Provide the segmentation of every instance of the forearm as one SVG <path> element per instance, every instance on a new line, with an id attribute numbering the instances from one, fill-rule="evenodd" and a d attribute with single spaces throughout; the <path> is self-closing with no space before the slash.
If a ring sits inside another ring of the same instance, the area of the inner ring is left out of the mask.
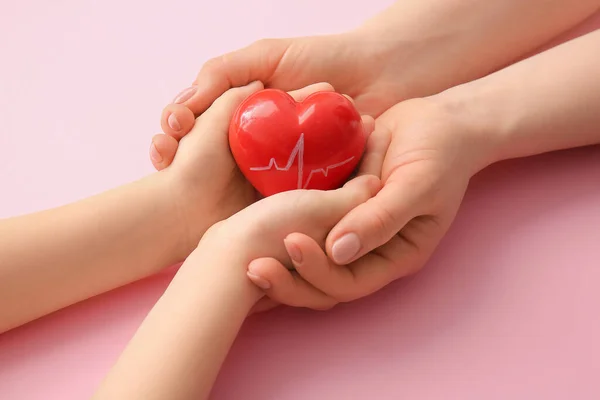
<path id="1" fill-rule="evenodd" d="M 480 80 L 454 88 L 439 96 L 451 111 L 463 119 L 481 134 L 489 155 L 488 163 L 511 158 L 523 157 L 563 149 L 600 143 L 600 79 L 598 73 L 600 69 L 600 34 L 599 30 L 556 47 L 536 56 L 516 64 Z"/>
<path id="2" fill-rule="evenodd" d="M 70 205 L 33 214 L 0 221 L 0 332 L 4 331 L 66 306 L 149 275 L 184 258 L 185 252 L 181 220 L 177 213 L 176 204 L 169 195 L 170 181 L 166 174 L 161 173 Z"/>
<path id="3" fill-rule="evenodd" d="M 373 45 L 394 53 L 393 57 L 399 57 L 403 66 L 398 73 L 406 88 L 406 98 L 432 95 L 453 86 L 479 78 L 499 69 L 532 52 L 556 36 L 581 22 L 600 8 L 600 0 L 488 0 L 403 0 L 397 2 L 379 15 L 366 22 L 358 31 L 372 37 Z"/>
<path id="4" fill-rule="evenodd" d="M 125 400 L 134 399 L 156 400 L 201 399 L 207 398 L 223 362 L 249 311 L 263 294 L 247 279 L 243 268 L 231 268 L 229 261 L 208 259 L 195 251 L 182 267 L 165 293 L 152 310 L 96 394 L 95 399 Z"/>

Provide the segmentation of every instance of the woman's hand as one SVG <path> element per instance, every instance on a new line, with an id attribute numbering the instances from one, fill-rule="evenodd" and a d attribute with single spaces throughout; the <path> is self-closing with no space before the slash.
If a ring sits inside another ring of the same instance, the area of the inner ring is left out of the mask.
<path id="1" fill-rule="evenodd" d="M 286 237 L 286 245 L 295 263 L 296 273 L 291 273 L 281 265 L 271 260 L 256 260 L 250 265 L 251 277 L 275 301 L 290 305 L 326 309 L 338 303 L 358 299 L 378 290 L 395 280 L 418 271 L 426 262 L 450 226 L 457 212 L 471 176 L 488 163 L 489 145 L 475 130 L 454 118 L 443 106 L 430 99 L 417 99 L 398 104 L 378 118 L 376 129 L 370 137 L 366 157 L 363 161 L 360 173 L 380 176 L 384 185 L 377 195 L 350 211 L 329 233 L 325 247 L 328 255 L 313 241 L 300 233 Z"/>
<path id="2" fill-rule="evenodd" d="M 403 0 L 395 3 L 354 30 L 342 34 L 284 39 L 263 39 L 247 47 L 209 60 L 202 68 L 192 86 L 181 92 L 163 112 L 161 122 L 164 134 L 154 138 L 150 153 L 153 164 L 159 170 L 168 166 L 175 155 L 178 140 L 189 132 L 194 123 L 194 118 L 201 114 L 226 90 L 258 80 L 266 86 L 290 91 L 319 82 L 330 82 L 338 92 L 347 94 L 355 99 L 359 112 L 376 118 L 399 101 L 433 95 L 456 85 L 480 78 L 517 60 L 586 18 L 598 9 L 599 0 L 580 0 L 576 2 L 565 0 L 497 0 L 490 6 L 489 2 L 432 0 Z"/>
<path id="3" fill-rule="evenodd" d="M 192 86 L 179 94 L 163 111 L 161 126 L 166 134 L 154 136 L 151 151 L 151 160 L 157 169 L 165 169 L 171 162 L 177 149 L 177 142 L 190 131 L 194 124 L 195 118 L 203 113 L 221 93 L 232 87 L 243 86 L 256 79 L 266 86 L 288 91 L 320 82 L 329 82 L 338 92 L 346 94 L 353 98 L 360 113 L 375 117 L 400 100 L 407 93 L 396 74 L 403 60 L 391 50 L 392 43 L 374 39 L 363 31 L 336 35 L 286 39 L 261 40 L 245 48 L 209 60 L 202 68 Z"/>

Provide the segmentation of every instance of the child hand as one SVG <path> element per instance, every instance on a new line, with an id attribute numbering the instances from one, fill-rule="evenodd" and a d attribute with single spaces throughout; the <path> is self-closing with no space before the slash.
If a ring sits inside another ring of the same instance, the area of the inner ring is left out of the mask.
<path id="1" fill-rule="evenodd" d="M 203 255 L 205 261 L 207 256 L 212 260 L 204 263 L 222 266 L 231 265 L 241 269 L 242 273 L 252 260 L 267 258 L 273 262 L 277 262 L 283 268 L 293 266 L 283 240 L 293 232 L 302 232 L 314 242 L 324 246 L 326 236 L 333 226 L 346 214 L 375 195 L 381 187 L 379 179 L 373 176 L 362 176 L 350 181 L 342 188 L 330 191 L 300 190 L 284 192 L 262 199 L 209 229 L 200 242 L 195 254 Z M 317 308 L 324 302 L 325 294 L 321 298 L 315 296 L 306 299 L 306 306 Z M 249 273 L 252 277 L 252 268 Z"/>
<path id="2" fill-rule="evenodd" d="M 174 176 L 177 183 L 174 195 L 179 201 L 184 223 L 188 225 L 187 230 L 189 237 L 190 250 L 195 248 L 203 232 L 214 223 L 230 216 L 258 199 L 258 194 L 239 171 L 229 149 L 228 136 L 229 124 L 233 114 L 241 102 L 254 92 L 263 88 L 260 81 L 247 86 L 230 90 L 214 102 L 212 106 L 198 119 L 193 129 L 181 142 L 172 165 L 164 173 Z M 329 91 L 334 89 L 329 84 L 323 83 L 310 86 L 290 93 L 296 100 L 301 100 L 316 91 Z M 364 117 L 363 121 L 367 135 L 372 132 L 374 125 L 373 118 Z"/>
<path id="3" fill-rule="evenodd" d="M 314 241 L 301 234 L 292 234 L 285 239 L 290 254 L 297 254 L 299 262 L 294 263 L 296 273 L 291 273 L 278 262 L 268 259 L 256 259 L 250 265 L 253 281 L 264 288 L 267 295 L 275 301 L 288 305 L 324 309 L 329 308 L 337 303 L 354 300 L 374 292 L 395 280 L 418 271 L 431 255 L 453 220 L 461 202 L 471 176 L 487 164 L 490 145 L 478 135 L 475 129 L 457 120 L 439 104 L 432 100 L 417 99 L 398 104 L 378 118 L 376 129 L 369 139 L 367 155 L 361 166 L 360 174 L 372 174 L 381 176 L 384 186 L 377 195 L 355 208 L 342 218 L 327 236 L 326 246 L 328 257 Z"/>

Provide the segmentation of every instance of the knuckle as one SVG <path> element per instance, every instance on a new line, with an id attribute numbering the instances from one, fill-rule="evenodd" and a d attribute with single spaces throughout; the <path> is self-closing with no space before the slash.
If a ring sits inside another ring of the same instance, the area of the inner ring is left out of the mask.
<path id="1" fill-rule="evenodd" d="M 212 58 L 205 62 L 202 67 L 201 72 L 210 72 L 217 71 L 223 68 L 224 64 L 224 61 L 223 56 L 218 56 L 213 58 Z"/>
<path id="2" fill-rule="evenodd" d="M 249 47 L 255 49 L 264 49 L 272 47 L 278 44 L 278 43 L 280 39 L 270 38 L 263 38 L 258 40 L 257 40 L 250 45 Z"/>
<path id="3" fill-rule="evenodd" d="M 373 231 L 370 236 L 380 242 L 383 243 L 387 242 L 395 234 L 399 231 L 401 227 L 398 227 L 398 221 L 394 214 L 385 206 L 381 205 L 373 210 L 372 217 Z"/>
<path id="4" fill-rule="evenodd" d="M 292 204 L 292 209 L 301 212 L 306 213 L 310 213 L 316 209 L 318 209 L 318 207 L 322 202 L 323 192 L 318 191 L 314 190 L 299 190 L 294 192 L 294 200 Z"/>

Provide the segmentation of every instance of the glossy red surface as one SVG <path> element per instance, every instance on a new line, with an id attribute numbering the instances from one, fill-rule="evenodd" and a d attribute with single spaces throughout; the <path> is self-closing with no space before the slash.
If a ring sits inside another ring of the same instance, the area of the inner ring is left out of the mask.
<path id="1" fill-rule="evenodd" d="M 334 189 L 342 185 L 354 171 L 363 153 L 366 139 L 360 115 L 349 100 L 340 94 L 333 92 L 318 92 L 309 96 L 302 102 L 297 102 L 285 92 L 273 89 L 266 89 L 253 94 L 240 105 L 231 122 L 229 133 L 229 141 L 233 156 L 244 175 L 262 195 L 269 196 L 279 192 L 303 188 L 325 190 Z"/>

